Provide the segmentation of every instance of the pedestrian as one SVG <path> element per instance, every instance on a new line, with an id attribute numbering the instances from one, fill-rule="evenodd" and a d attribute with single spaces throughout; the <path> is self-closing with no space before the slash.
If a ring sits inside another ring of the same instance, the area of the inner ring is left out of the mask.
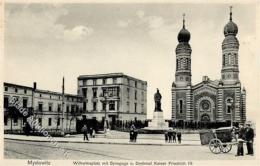
<path id="1" fill-rule="evenodd" d="M 93 129 L 94 128 L 90 127 L 89 132 L 91 138 L 93 138 Z"/>
<path id="2" fill-rule="evenodd" d="M 232 141 L 233 139 L 236 143 L 238 140 L 237 134 L 238 135 L 239 135 L 239 131 L 237 132 L 238 129 L 234 126 L 231 131 Z M 240 126 L 239 127 L 240 129 Z"/>
<path id="3" fill-rule="evenodd" d="M 93 130 L 92 138 L 95 138 L 95 134 L 96 134 L 95 130 Z"/>
<path id="4" fill-rule="evenodd" d="M 25 122 L 24 127 L 24 131 L 26 136 L 29 136 L 30 134 L 31 127 L 30 126 L 28 122 Z"/>
<path id="5" fill-rule="evenodd" d="M 138 131 L 137 129 L 134 129 L 134 131 L 133 135 L 134 133 L 133 138 L 133 142 L 136 142 L 137 141 Z"/>
<path id="6" fill-rule="evenodd" d="M 83 134 L 83 138 L 84 142 L 86 138 L 87 141 L 89 141 L 88 136 L 88 129 L 86 124 L 85 124 L 82 129 Z"/>
<path id="7" fill-rule="evenodd" d="M 173 142 L 177 143 L 176 142 L 176 137 L 177 133 L 176 129 L 174 129 L 173 134 Z"/>
<path id="8" fill-rule="evenodd" d="M 180 144 L 181 143 L 181 139 L 183 138 L 181 138 L 182 136 L 182 135 L 180 131 L 177 132 L 178 143 Z"/>
<path id="9" fill-rule="evenodd" d="M 171 143 L 172 141 L 173 132 L 172 129 L 169 129 L 168 134 L 168 142 Z"/>
<path id="10" fill-rule="evenodd" d="M 237 153 L 236 156 L 243 156 L 244 154 L 244 150 L 243 146 L 245 133 L 245 130 L 242 124 L 239 125 L 238 137 L 237 141 L 238 141 L 237 149 Z"/>
<path id="11" fill-rule="evenodd" d="M 247 147 L 247 153 L 248 151 L 247 155 L 252 155 L 252 156 L 254 155 L 253 148 L 254 132 L 254 131 L 251 127 L 250 123 L 248 123 L 246 124 L 245 135 L 245 139 Z"/>
<path id="12" fill-rule="evenodd" d="M 130 128 L 130 142 L 133 142 L 134 140 L 134 133 L 135 127 L 133 123 Z"/>
<path id="13" fill-rule="evenodd" d="M 165 143 L 169 142 L 168 141 L 168 131 L 165 131 L 164 133 L 165 139 Z"/>

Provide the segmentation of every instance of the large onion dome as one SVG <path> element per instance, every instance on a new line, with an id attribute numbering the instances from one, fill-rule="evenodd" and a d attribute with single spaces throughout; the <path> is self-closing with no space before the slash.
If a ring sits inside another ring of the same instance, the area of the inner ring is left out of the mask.
<path id="1" fill-rule="evenodd" d="M 236 36 L 238 32 L 238 27 L 232 20 L 232 6 L 230 9 L 230 17 L 229 22 L 225 25 L 224 30 L 224 35 L 226 36 L 231 35 Z"/>
<path id="2" fill-rule="evenodd" d="M 189 42 L 190 38 L 190 32 L 189 31 L 184 28 L 186 27 L 183 27 L 180 31 L 178 35 L 178 41 L 181 42 Z"/>
<path id="3" fill-rule="evenodd" d="M 185 21 L 184 16 L 186 15 L 183 15 L 183 27 L 180 31 L 178 35 L 178 41 L 181 42 L 189 42 L 190 38 L 190 33 L 185 27 Z"/>

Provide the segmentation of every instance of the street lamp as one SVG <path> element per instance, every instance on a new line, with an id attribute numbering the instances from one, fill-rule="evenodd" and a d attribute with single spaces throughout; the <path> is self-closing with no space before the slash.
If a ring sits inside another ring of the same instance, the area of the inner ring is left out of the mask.
<path id="1" fill-rule="evenodd" d="M 100 94 L 100 98 L 101 102 L 105 104 L 104 111 L 105 111 L 104 124 L 104 130 L 106 134 L 108 128 L 107 115 L 107 108 L 106 110 L 107 102 L 107 98 L 108 96 L 106 92 L 104 90 L 104 92 Z"/>

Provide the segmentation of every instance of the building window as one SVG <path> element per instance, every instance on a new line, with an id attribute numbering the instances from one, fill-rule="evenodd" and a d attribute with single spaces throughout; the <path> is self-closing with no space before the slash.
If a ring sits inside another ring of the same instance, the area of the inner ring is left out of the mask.
<path id="1" fill-rule="evenodd" d="M 86 102 L 83 102 L 83 111 L 86 111 L 87 107 L 86 106 Z"/>
<path id="2" fill-rule="evenodd" d="M 52 111 L 52 103 L 49 103 L 48 110 L 51 111 Z"/>
<path id="3" fill-rule="evenodd" d="M 93 79 L 93 85 L 96 85 L 96 79 Z"/>
<path id="4" fill-rule="evenodd" d="M 130 90 L 131 89 L 127 88 L 127 97 L 129 100 L 130 96 Z"/>
<path id="5" fill-rule="evenodd" d="M 183 112 L 183 100 L 179 100 L 179 113 L 182 114 Z"/>
<path id="6" fill-rule="evenodd" d="M 39 111 L 43 111 L 43 104 L 42 103 L 38 103 L 38 107 Z"/>
<path id="7" fill-rule="evenodd" d="M 231 98 L 228 98 L 226 101 L 226 112 L 227 114 L 231 114 L 232 110 L 232 103 L 233 105 L 232 101 L 233 102 Z"/>
<path id="8" fill-rule="evenodd" d="M 48 121 L 48 126 L 51 126 L 52 124 L 52 118 L 49 118 Z"/>
<path id="9" fill-rule="evenodd" d="M 41 127 L 42 125 L 42 118 L 38 118 L 38 123 Z"/>
<path id="10" fill-rule="evenodd" d="M 61 104 L 58 104 L 57 109 L 58 112 L 62 111 L 61 110 Z"/>
<path id="11" fill-rule="evenodd" d="M 113 78 L 113 84 L 116 84 L 117 82 L 117 78 Z"/>
<path id="12" fill-rule="evenodd" d="M 108 88 L 107 91 L 109 97 L 118 96 L 118 92 L 116 87 L 112 88 Z"/>
<path id="13" fill-rule="evenodd" d="M 52 98 L 50 94 L 50 100 Z"/>
<path id="14" fill-rule="evenodd" d="M 137 90 L 135 90 L 135 100 L 137 100 Z"/>
<path id="15" fill-rule="evenodd" d="M 87 95 L 87 88 L 84 88 L 82 89 L 83 97 L 85 97 L 86 99 Z"/>
<path id="16" fill-rule="evenodd" d="M 28 100 L 29 99 L 24 98 L 23 101 L 23 108 L 27 108 Z"/>
<path id="17" fill-rule="evenodd" d="M 71 105 L 71 113 L 75 113 L 75 105 Z"/>
<path id="18" fill-rule="evenodd" d="M 93 97 L 96 98 L 97 96 L 97 88 L 93 88 Z"/>
<path id="19" fill-rule="evenodd" d="M 135 81 L 135 88 L 137 88 L 137 81 Z"/>
<path id="20" fill-rule="evenodd" d="M 144 113 L 144 104 L 141 105 L 142 113 Z"/>
<path id="21" fill-rule="evenodd" d="M 9 106 L 9 99 L 6 95 L 4 98 L 4 108 L 8 108 Z"/>
<path id="22" fill-rule="evenodd" d="M 144 100 L 144 92 L 142 90 L 141 94 L 141 98 L 143 102 Z"/>
<path id="23" fill-rule="evenodd" d="M 115 110 L 115 101 L 110 101 L 109 104 L 109 110 Z"/>
<path id="24" fill-rule="evenodd" d="M 8 87 L 5 87 L 5 91 L 7 92 L 8 91 Z"/>
<path id="25" fill-rule="evenodd" d="M 18 91 L 17 87 L 16 89 L 15 87 L 15 93 L 19 92 Z"/>
<path id="26" fill-rule="evenodd" d="M 70 108 L 68 104 L 66 107 L 66 112 L 68 113 L 69 112 L 69 108 Z"/>
<path id="27" fill-rule="evenodd" d="M 135 109 L 134 107 L 135 113 L 137 113 L 137 103 L 134 103 L 134 105 Z"/>
<path id="28" fill-rule="evenodd" d="M 14 117 L 14 126 L 17 126 L 18 124 L 18 118 L 16 117 Z"/>
<path id="29" fill-rule="evenodd" d="M 7 126 L 8 124 L 8 117 L 4 116 L 4 125 Z"/>
<path id="30" fill-rule="evenodd" d="M 127 112 L 130 112 L 130 104 L 131 103 L 127 102 Z"/>
<path id="31" fill-rule="evenodd" d="M 93 111 L 96 111 L 97 109 L 97 102 L 93 102 Z"/>
<path id="32" fill-rule="evenodd" d="M 102 104 L 102 110 L 106 110 L 106 103 L 104 101 Z"/>
<path id="33" fill-rule="evenodd" d="M 60 118 L 58 118 L 57 121 L 57 126 L 60 126 Z"/>
<path id="34" fill-rule="evenodd" d="M 27 94 L 27 90 L 25 88 L 24 90 L 24 94 Z"/>
<path id="35" fill-rule="evenodd" d="M 42 94 L 39 94 L 39 97 L 42 97 Z"/>
<path id="36" fill-rule="evenodd" d="M 130 85 L 130 81 L 128 77 L 127 80 L 127 84 Z"/>
<path id="37" fill-rule="evenodd" d="M 102 81 L 104 86 L 106 83 L 106 78 L 105 77 Z"/>

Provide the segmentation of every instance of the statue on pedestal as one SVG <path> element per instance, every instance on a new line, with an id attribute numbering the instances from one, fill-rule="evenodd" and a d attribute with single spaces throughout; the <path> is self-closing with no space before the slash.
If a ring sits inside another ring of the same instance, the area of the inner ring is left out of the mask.
<path id="1" fill-rule="evenodd" d="M 158 88 L 157 87 L 157 91 L 154 96 L 155 106 L 155 110 L 153 111 L 158 112 L 162 112 L 161 105 L 161 99 L 162 97 L 160 93 Z"/>

